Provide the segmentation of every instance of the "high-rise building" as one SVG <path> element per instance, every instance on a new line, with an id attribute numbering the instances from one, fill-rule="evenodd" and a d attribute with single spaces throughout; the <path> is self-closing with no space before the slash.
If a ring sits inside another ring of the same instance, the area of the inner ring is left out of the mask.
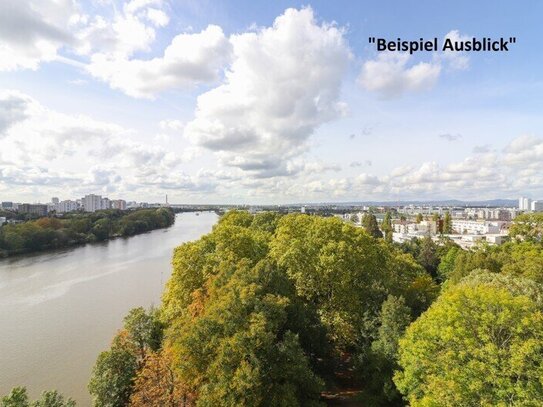
<path id="1" fill-rule="evenodd" d="M 1 205 L 2 209 L 13 209 L 14 207 L 13 202 L 12 202 L 4 201 L 6 202 L 2 202 Z"/>
<path id="2" fill-rule="evenodd" d="M 519 199 L 519 210 L 531 210 L 531 205 L 532 201 L 530 198 L 522 197 L 520 198 Z"/>
<path id="3" fill-rule="evenodd" d="M 539 212 L 543 211 L 543 201 L 534 200 L 531 205 L 531 210 L 535 212 Z"/>
<path id="4" fill-rule="evenodd" d="M 56 205 L 59 203 L 59 198 L 57 197 L 52 197 L 51 202 Z"/>
<path id="5" fill-rule="evenodd" d="M 82 201 L 82 205 L 85 212 L 94 212 L 101 209 L 102 203 L 102 197 L 99 195 L 90 194 L 85 196 L 84 196 L 81 201 Z"/>

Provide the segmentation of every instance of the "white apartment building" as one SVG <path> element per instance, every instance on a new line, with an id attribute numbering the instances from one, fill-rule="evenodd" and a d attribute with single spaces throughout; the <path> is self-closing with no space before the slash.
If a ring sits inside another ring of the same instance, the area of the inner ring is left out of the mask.
<path id="1" fill-rule="evenodd" d="M 531 210 L 532 200 L 529 198 L 524 197 L 520 197 L 519 200 L 519 209 L 522 210 Z"/>
<path id="2" fill-rule="evenodd" d="M 539 212 L 543 211 L 543 201 L 534 200 L 531 204 L 531 208 L 530 209 L 535 212 Z"/>
<path id="3" fill-rule="evenodd" d="M 472 234 L 476 235 L 491 234 L 499 234 L 500 232 L 502 222 L 474 221 L 472 220 L 452 220 L 452 227 L 455 232 L 459 234 Z"/>
<path id="4" fill-rule="evenodd" d="M 84 211 L 89 212 L 94 212 L 98 210 L 109 209 L 111 208 L 111 201 L 107 198 L 102 198 L 100 195 L 90 194 L 81 199 L 81 203 Z"/>
<path id="5" fill-rule="evenodd" d="M 101 205 L 102 197 L 98 195 L 90 194 L 85 196 L 82 199 L 82 206 L 85 212 L 94 212 L 101 209 Z"/>
<path id="6" fill-rule="evenodd" d="M 59 213 L 64 213 L 69 212 L 76 211 L 80 208 L 76 201 L 69 200 L 65 200 L 60 202 L 55 205 L 55 210 Z"/>

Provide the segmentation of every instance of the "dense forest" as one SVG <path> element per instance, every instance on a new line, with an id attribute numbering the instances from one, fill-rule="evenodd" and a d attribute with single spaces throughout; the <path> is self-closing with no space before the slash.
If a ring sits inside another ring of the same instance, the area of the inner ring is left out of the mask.
<path id="1" fill-rule="evenodd" d="M 223 216 L 210 234 L 176 248 L 173 258 L 173 274 L 165 290 L 160 309 L 135 308 L 127 316 L 110 349 L 99 354 L 88 386 L 95 406 L 323 406 L 327 401 L 324 396 L 339 387 L 347 371 L 350 388 L 358 389 L 354 396 L 361 406 L 543 406 L 543 247 L 539 217 L 522 217 L 512 231 L 513 241 L 502 246 L 483 245 L 467 252 L 445 238 L 437 243 L 428 238 L 398 245 L 387 241 L 386 237 L 374 237 L 370 232 L 334 218 L 266 213 L 254 215 L 233 211 Z M 9 403 L 13 394 L 5 397 L 4 406 L 19 406 Z M 62 399 L 59 407 L 72 405 Z"/>
<path id="2" fill-rule="evenodd" d="M 100 241 L 119 236 L 130 236 L 159 228 L 163 228 L 173 224 L 175 217 L 174 213 L 168 208 L 160 208 L 158 209 L 142 209 L 130 211 L 113 210 L 104 210 L 91 213 L 68 213 L 61 218 L 53 217 L 45 217 L 21 223 L 6 225 L 0 228 L 0 258 L 16 254 L 61 248 L 86 243 Z"/>

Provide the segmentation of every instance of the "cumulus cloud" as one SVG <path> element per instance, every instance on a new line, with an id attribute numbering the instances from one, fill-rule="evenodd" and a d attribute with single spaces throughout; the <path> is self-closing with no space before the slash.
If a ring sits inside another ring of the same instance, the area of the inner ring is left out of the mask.
<path id="1" fill-rule="evenodd" d="M 166 47 L 162 56 L 149 59 L 133 58 L 136 53 L 149 52 L 157 36 L 157 31 L 170 23 L 163 0 L 135 0 L 126 2 L 123 7 L 97 3 L 94 15 L 83 14 L 74 0 L 5 0 L 0 3 L 0 72 L 26 68 L 37 69 L 42 62 L 57 60 L 72 64 L 81 68 L 93 77 L 106 83 L 112 88 L 138 98 L 152 98 L 162 91 L 189 88 L 198 84 L 217 82 L 230 57 L 231 45 L 219 26 L 211 25 L 199 33 L 182 33 L 174 37 L 170 44 Z M 74 53 L 80 57 L 77 61 L 71 57 Z"/>
<path id="2" fill-rule="evenodd" d="M 114 124 L 100 121 L 81 115 L 69 115 L 49 109 L 30 96 L 14 91 L 0 91 L 0 135 L 2 142 L 0 153 L 0 189 L 11 188 L 12 193 L 21 188 L 41 186 L 73 194 L 84 192 L 141 190 L 153 184 L 155 190 L 174 188 L 177 182 L 180 189 L 189 191 L 192 186 L 195 192 L 210 189 L 210 185 L 215 185 L 212 176 L 204 180 L 195 175 L 180 175 L 187 151 L 175 151 L 171 146 L 164 148 L 154 143 L 144 143 L 136 140 L 136 131 Z"/>
<path id="3" fill-rule="evenodd" d="M 436 52 L 430 61 L 413 63 L 414 56 L 407 52 L 379 52 L 376 58 L 368 60 L 364 62 L 357 82 L 367 90 L 374 92 L 387 99 L 397 97 L 407 92 L 428 90 L 432 88 L 445 68 L 452 70 L 463 70 L 469 67 L 469 59 L 464 52 Z M 460 40 L 468 38 L 460 34 L 458 30 L 452 30 L 445 35 L 444 39 Z"/>
<path id="4" fill-rule="evenodd" d="M 421 62 L 411 66 L 407 65 L 412 57 L 407 53 L 402 53 L 382 52 L 373 60 L 366 61 L 363 65 L 358 81 L 364 88 L 370 91 L 378 92 L 382 97 L 389 98 L 400 95 L 407 91 L 417 91 L 429 89 L 434 85 L 438 78 L 441 71 L 441 65 L 433 63 Z"/>
<path id="5" fill-rule="evenodd" d="M 534 135 L 523 135 L 513 140 L 504 150 L 505 162 L 509 165 L 518 168 L 536 168 L 543 169 L 543 139 Z"/>
<path id="6" fill-rule="evenodd" d="M 230 57 L 231 46 L 220 27 L 211 25 L 199 33 L 191 34 L 180 34 L 176 36 L 165 50 L 163 56 L 147 60 L 128 58 L 124 55 L 115 53 L 96 53 L 92 55 L 91 62 L 86 68 L 89 73 L 96 78 L 106 82 L 114 89 L 118 89 L 133 97 L 152 98 L 159 92 L 179 88 L 187 88 L 202 83 L 210 83 L 218 80 L 223 67 Z"/>
<path id="7" fill-rule="evenodd" d="M 439 58 L 453 70 L 466 70 L 469 66 L 469 58 L 465 52 L 455 52 L 447 50 L 439 54 Z M 465 35 L 461 35 L 458 30 L 452 30 L 445 35 L 444 39 L 449 39 L 454 42 L 458 42 L 470 40 L 471 38 Z"/>
<path id="8" fill-rule="evenodd" d="M 268 177 L 291 173 L 287 163 L 306 149 L 306 142 L 316 127 L 343 114 L 344 106 L 339 100 L 341 81 L 351 55 L 341 29 L 331 24 L 317 22 L 310 7 L 299 10 L 289 9 L 275 20 L 273 26 L 256 31 L 232 36 L 230 40 L 233 47 L 233 60 L 221 85 L 199 96 L 194 120 L 188 123 L 184 135 L 198 145 L 218 153 L 223 164 L 241 169 L 262 177 Z"/>
<path id="9" fill-rule="evenodd" d="M 64 44 L 72 44 L 74 40 L 73 35 L 67 30 L 68 22 L 77 9 L 71 0 L 3 0 L 0 4 L 0 71 L 10 71 L 18 69 L 37 69 L 41 62 L 55 60 L 58 51 Z"/>
<path id="10" fill-rule="evenodd" d="M 15 124 L 24 120 L 28 115 L 28 108 L 32 101 L 24 94 L 14 91 L 5 91 L 0 93 L 0 139 L 4 136 L 6 131 Z"/>
<path id="11" fill-rule="evenodd" d="M 171 131 L 180 132 L 184 129 L 185 125 L 182 121 L 175 119 L 167 119 L 159 122 L 159 126 L 162 130 L 167 131 Z"/>
<path id="12" fill-rule="evenodd" d="M 169 17 L 164 11 L 157 9 L 153 8 L 149 8 L 146 15 L 147 19 L 152 22 L 155 26 L 159 27 L 163 27 L 168 25 L 169 23 Z"/>

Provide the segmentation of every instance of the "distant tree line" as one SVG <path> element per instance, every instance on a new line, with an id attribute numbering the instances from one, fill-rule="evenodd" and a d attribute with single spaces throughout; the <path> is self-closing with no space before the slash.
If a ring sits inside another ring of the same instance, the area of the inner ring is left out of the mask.
<path id="1" fill-rule="evenodd" d="M 158 209 L 141 209 L 132 211 L 106 210 L 89 213 L 76 213 L 66 214 L 63 218 L 51 217 L 45 217 L 17 224 L 9 224 L 0 228 L 0 258 L 16 254 L 62 248 L 92 242 L 103 241 L 113 237 L 134 235 L 155 229 L 167 227 L 174 223 L 175 215 L 169 208 L 160 208 Z"/>

